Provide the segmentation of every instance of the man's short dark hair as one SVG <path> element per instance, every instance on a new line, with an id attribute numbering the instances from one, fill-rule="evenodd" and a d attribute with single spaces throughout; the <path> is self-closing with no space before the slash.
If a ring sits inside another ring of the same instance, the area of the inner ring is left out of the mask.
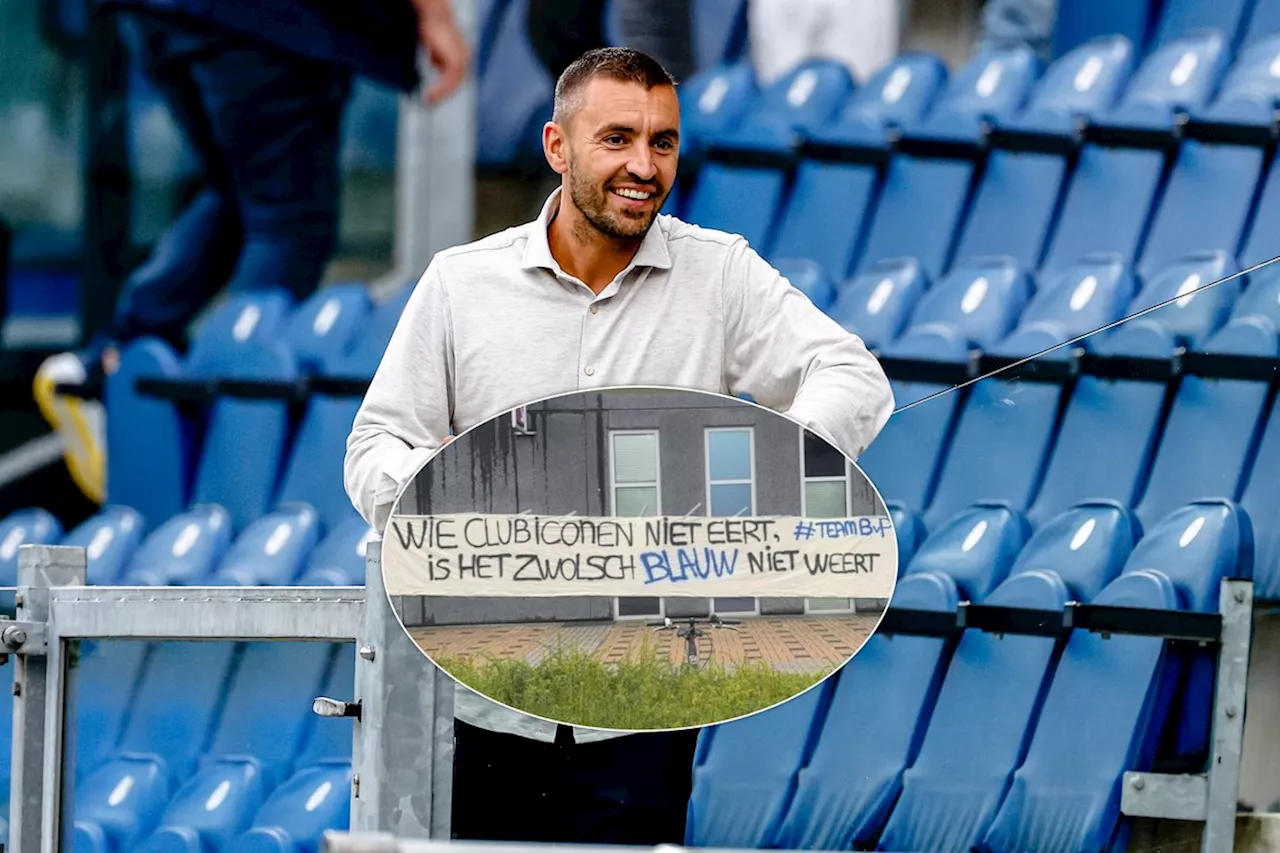
<path id="1" fill-rule="evenodd" d="M 660 86 L 677 86 L 674 77 L 654 58 L 637 50 L 621 47 L 605 47 L 588 51 L 569 65 L 559 77 L 555 89 L 553 121 L 564 122 L 580 109 L 582 90 L 590 80 L 599 77 L 639 84 L 647 90 Z"/>

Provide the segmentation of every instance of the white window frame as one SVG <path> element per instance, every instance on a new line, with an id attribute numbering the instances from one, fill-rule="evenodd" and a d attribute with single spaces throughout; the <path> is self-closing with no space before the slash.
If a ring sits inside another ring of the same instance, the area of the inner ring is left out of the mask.
<path id="1" fill-rule="evenodd" d="M 754 425 L 740 426 L 704 427 L 704 491 L 706 515 L 711 516 L 712 496 L 712 486 L 717 485 L 741 485 L 745 484 L 750 486 L 750 506 L 747 515 L 755 515 L 757 511 L 757 476 L 755 434 Z M 747 432 L 748 439 L 749 479 L 713 480 L 710 468 L 710 448 L 713 433 Z M 752 597 L 753 605 L 752 610 L 731 610 L 721 613 L 727 617 L 756 616 L 760 615 L 760 597 Z M 715 597 L 708 598 L 710 613 L 717 614 Z"/>
<path id="2" fill-rule="evenodd" d="M 655 445 L 655 479 L 652 483 L 656 496 L 656 505 L 653 515 L 657 516 L 662 514 L 661 437 L 659 429 L 619 429 L 608 431 L 608 450 L 609 510 L 611 515 L 617 515 L 616 498 L 618 485 L 616 478 L 615 436 L 653 436 Z M 647 614 L 621 615 L 619 598 L 615 596 L 611 600 L 612 617 L 616 621 L 641 621 L 655 619 L 662 619 L 665 615 L 665 600 L 657 595 L 658 609 L 656 613 Z M 626 483 L 621 487 L 648 487 L 650 483 Z"/>
<path id="3" fill-rule="evenodd" d="M 807 485 L 811 483 L 820 483 L 843 482 L 845 499 L 844 514 L 848 515 L 852 500 L 852 470 L 848 458 L 844 458 L 844 474 L 840 476 L 808 476 L 806 469 L 805 444 L 806 430 L 802 427 L 798 428 L 799 468 L 801 487 L 801 515 L 808 517 L 807 496 Z M 823 615 L 851 613 L 855 611 L 855 602 L 853 598 L 843 599 L 845 607 L 834 606 L 814 608 L 814 602 L 822 600 L 835 602 L 842 599 L 832 599 L 805 597 L 804 602 L 804 611 L 806 615 Z"/>

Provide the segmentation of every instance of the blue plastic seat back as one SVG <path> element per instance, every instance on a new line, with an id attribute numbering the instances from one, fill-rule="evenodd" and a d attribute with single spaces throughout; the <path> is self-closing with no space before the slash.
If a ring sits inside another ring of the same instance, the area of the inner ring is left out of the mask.
<path id="1" fill-rule="evenodd" d="M 1248 47 L 1259 41 L 1266 40 L 1280 32 L 1280 3 L 1275 0 L 1255 0 L 1250 18 L 1247 25 L 1244 43 Z"/>
<path id="2" fill-rule="evenodd" d="M 1004 796 L 1009 777 L 1018 766 L 1035 720 L 1055 655 L 1055 637 L 1011 636 L 998 637 L 981 631 L 965 632 L 950 660 L 918 757 L 904 775 L 901 795 L 886 826 L 879 847 L 890 850 L 967 851 L 984 834 Z M 1030 571 L 1005 580 L 987 599 L 987 604 L 1061 612 L 1069 597 L 1061 579 L 1051 572 Z"/>
<path id="3" fill-rule="evenodd" d="M 1176 608 L 1199 612 L 1218 612 L 1220 581 L 1229 578 L 1248 578 L 1251 569 L 1253 553 L 1252 525 L 1231 500 L 1205 498 L 1177 508 L 1147 527 L 1148 532 L 1135 547 L 1124 569 L 1124 574 L 1143 571 L 1158 572 L 1170 580 L 1179 594 Z"/>
<path id="4" fill-rule="evenodd" d="M 703 152 L 707 142 L 727 131 L 759 98 L 754 69 L 750 63 L 743 62 L 717 66 L 701 71 L 678 87 L 681 110 L 681 156 L 694 163 Z"/>
<path id="5" fill-rule="evenodd" d="M 998 123 L 1021 110 L 1043 71 L 1041 63 L 1030 47 L 1020 46 L 984 50 L 964 64 L 949 81 L 945 92 L 931 111 L 905 129 L 910 135 L 972 140 L 981 139 L 984 122 Z"/>
<path id="6" fill-rule="evenodd" d="M 1028 343 L 1034 339 L 1040 348 L 1047 348 L 1097 330 L 1121 318 L 1136 294 L 1136 279 L 1120 259 L 1112 254 L 1086 258 L 1044 279 L 1019 317 L 1015 333 Z M 1007 341 L 1000 346 L 1001 353 L 1006 351 Z"/>
<path id="7" fill-rule="evenodd" d="M 709 742 L 699 747 L 700 760 L 693 770 L 693 782 L 685 835 L 685 845 L 749 848 L 773 847 L 794 790 L 796 774 L 808 759 L 826 711 L 836 676 L 778 706 L 735 721 L 703 729 L 699 737 Z"/>
<path id="8" fill-rule="evenodd" d="M 266 586 L 283 586 L 291 584 L 301 571 L 308 556 L 319 540 L 320 522 L 317 512 L 308 505 L 300 504 L 278 510 L 253 521 L 236 539 L 210 579 L 211 585 Z"/>
<path id="9" fill-rule="evenodd" d="M 229 514 L 221 507 L 205 505 L 171 518 L 146 537 L 123 572 L 120 582 L 125 585 L 159 586 L 174 585 L 199 585 L 206 582 L 232 543 L 233 531 Z"/>
<path id="10" fill-rule="evenodd" d="M 1146 478 L 1161 427 L 1166 395 L 1166 384 L 1134 380 L 1115 380 L 1084 376 L 1078 379 L 1068 404 L 1034 504 L 1027 510 L 1028 519 L 1037 527 L 1080 502 L 1101 498 L 1115 500 L 1129 506 L 1136 502 Z M 1098 352 L 1123 352 L 1128 355 L 1167 358 L 1172 349 L 1167 334 L 1150 334 L 1143 327 L 1127 324 L 1116 330 L 1122 333 L 1094 347 Z"/>
<path id="11" fill-rule="evenodd" d="M 1140 66 L 1118 104 L 1101 120 L 1105 123 L 1150 128 L 1171 129 L 1176 114 L 1181 111 L 1197 111 L 1206 104 L 1215 91 L 1230 59 L 1230 47 L 1219 33 L 1209 31 L 1191 33 L 1169 40 L 1149 55 Z"/>
<path id="12" fill-rule="evenodd" d="M 1033 500 L 1054 436 L 1062 390 L 1057 384 L 1004 380 L 999 375 L 984 379 L 972 386 L 947 452 L 933 497 L 925 513 L 925 524 L 931 528 L 977 501 L 1004 501 L 1018 510 L 1025 510 Z"/>
<path id="13" fill-rule="evenodd" d="M 797 166 L 792 187 L 778 219 L 776 233 L 769 252 L 771 258 L 806 258 L 819 264 L 835 280 L 842 280 L 854 265 L 870 209 L 875 199 L 878 173 L 875 167 L 865 164 L 804 160 Z"/>
<path id="14" fill-rule="evenodd" d="M 1271 168 L 1267 174 L 1261 187 L 1249 233 L 1240 251 L 1239 260 L 1242 268 L 1250 268 L 1271 260 L 1280 254 L 1275 245 L 1274 235 L 1280 227 L 1280 169 Z"/>
<path id="15" fill-rule="evenodd" d="M 740 138 L 740 131 L 752 134 L 751 126 L 759 124 L 789 129 L 796 133 L 805 134 L 832 121 L 846 105 L 856 86 L 851 73 L 845 63 L 825 58 L 810 58 L 802 61 L 773 83 L 762 89 L 743 122 L 736 127 L 728 127 L 720 138 L 732 140 Z"/>
<path id="16" fill-rule="evenodd" d="M 1258 127 L 1268 126 L 1280 95 L 1280 83 L 1272 72 L 1280 52 L 1280 36 L 1273 35 L 1246 48 L 1238 54 L 1223 80 L 1220 90 L 1211 103 L 1200 111 L 1200 116 L 1211 120 Z"/>
<path id="17" fill-rule="evenodd" d="M 903 578 L 922 572 L 946 575 L 954 581 L 961 599 L 980 602 L 1004 580 L 1029 535 L 1029 528 L 1021 514 L 1015 510 L 992 503 L 972 507 L 930 528 L 930 535 L 918 549 L 903 574 Z"/>
<path id="18" fill-rule="evenodd" d="M 550 119 L 555 84 L 534 53 L 526 34 L 528 0 L 512 0 L 501 12 L 487 62 L 477 77 L 477 139 L 476 162 L 482 168 L 499 168 L 533 159 L 532 143 L 535 129 L 540 131 L 541 121 Z"/>
<path id="19" fill-rule="evenodd" d="M 205 504 L 174 516 L 145 537 L 124 568 L 119 583 L 126 585 L 153 586 L 207 585 L 235 538 L 229 514 L 219 505 Z"/>
<path id="20" fill-rule="evenodd" d="M 1071 133 L 1078 120 L 1091 118 L 1104 113 L 1114 105 L 1132 75 L 1136 62 L 1133 43 L 1122 34 L 1108 34 L 1090 40 L 1058 58 L 1051 64 L 1037 84 L 1024 111 L 1003 122 L 1006 126 L 1052 133 Z"/>
<path id="21" fill-rule="evenodd" d="M 906 336 L 929 335 L 939 332 L 948 336 L 954 334 L 976 348 L 989 349 L 1012 330 L 1030 297 L 1030 287 L 1027 277 L 1012 259 L 1006 257 L 977 258 L 958 267 L 921 297 L 912 315 Z"/>
<path id="22" fill-rule="evenodd" d="M 928 723 L 946 661 L 946 641 L 933 637 L 874 634 L 841 670 L 810 761 L 797 774 L 796 789 L 778 836 L 778 849 L 850 850 L 854 843 L 873 839 L 885 821 L 899 790 L 902 772 L 911 763 Z M 924 572 L 900 579 L 894 590 L 891 607 L 953 612 L 960 600 L 953 582 L 948 576 Z"/>
<path id="23" fill-rule="evenodd" d="M 1152 46 L 1157 49 L 1175 39 L 1200 30 L 1212 30 L 1220 33 L 1230 47 L 1234 48 L 1242 35 L 1247 13 L 1254 0 L 1216 0 L 1210 4 L 1200 0 L 1164 0 L 1159 24 L 1153 36 Z"/>
<path id="24" fill-rule="evenodd" d="M 829 127 L 819 129 L 813 136 L 819 139 L 835 139 L 856 132 L 855 128 L 865 128 L 869 135 L 856 137 L 857 141 L 869 143 L 876 139 L 883 140 L 886 130 L 919 124 L 948 90 L 949 71 L 939 57 L 929 52 L 906 51 L 900 54 L 866 81 L 851 97 L 845 108 Z"/>
<path id="25" fill-rule="evenodd" d="M 141 543 L 145 530 L 145 523 L 140 513 L 130 507 L 109 505 L 73 529 L 61 543 L 65 546 L 86 548 L 87 582 L 91 585 L 106 585 L 115 583 Z"/>
<path id="26" fill-rule="evenodd" d="M 789 283 L 801 292 L 822 311 L 827 312 L 835 298 L 835 286 L 830 277 L 820 265 L 813 261 L 800 258 L 780 258 L 774 262 L 774 266 Z"/>
<path id="27" fill-rule="evenodd" d="M 1057 58 L 1100 36 L 1113 35 L 1123 36 L 1133 43 L 1138 53 L 1145 51 L 1155 11 L 1160 4 L 1157 0 L 1112 0 L 1108 3 L 1100 4 L 1084 0 L 1063 0 L 1056 4 L 1054 29 L 1052 34 L 1053 54 Z"/>
<path id="28" fill-rule="evenodd" d="M 1280 328 L 1280 262 L 1262 269 L 1245 277 L 1247 281 L 1233 306 L 1231 318 L 1254 317 L 1263 318 Z"/>
<path id="29" fill-rule="evenodd" d="M 922 294 L 927 290 L 927 282 L 918 263 L 909 258 L 885 260 L 856 275 L 837 288 L 837 294 L 828 314 L 845 328 L 859 335 L 868 346 L 874 349 L 883 347 L 898 337 L 903 331 Z"/>
<path id="30" fill-rule="evenodd" d="M 161 817 L 159 828 L 133 849 L 137 853 L 202 853 L 207 850 L 213 853 L 232 853 L 236 848 L 230 845 L 241 827 L 245 826 L 262 805 L 270 789 L 269 782 L 260 768 L 252 762 L 227 761 L 202 771 L 179 788 Z"/>
<path id="31" fill-rule="evenodd" d="M 298 585 L 353 586 L 365 585 L 367 546 L 377 533 L 352 509 L 345 519 L 327 528 L 328 532 L 309 556 L 303 574 L 298 581 Z"/>
<path id="32" fill-rule="evenodd" d="M 1143 250 L 1138 270 L 1141 275 L 1148 276 L 1192 252 L 1222 250 L 1233 259 L 1241 243 L 1252 208 L 1257 185 L 1263 176 L 1264 152 L 1258 148 L 1236 145 L 1218 145 L 1189 140 L 1183 143 L 1172 175 L 1166 186 Z M 1200 211 L 1213 211 L 1208 217 Z"/>
<path id="33" fill-rule="evenodd" d="M 991 851 L 1107 849 L 1119 819 L 1120 785 L 1124 771 L 1149 768 L 1153 750 L 1149 731 L 1159 727 L 1157 712 L 1167 703 L 1166 680 L 1160 677 L 1164 658 L 1164 640 L 1137 636 L 1112 636 L 1106 639 L 1092 632 L 1076 631 L 1070 637 L 1045 698 L 1024 762 L 1014 775 L 1010 789 L 978 850 Z M 1166 609 L 1177 607 L 1177 592 L 1167 577 L 1146 572 L 1123 575 L 1109 584 L 1095 600 L 1095 604 Z"/>
<path id="34" fill-rule="evenodd" d="M 1200 348 L 1226 321 L 1241 290 L 1241 282 L 1239 277 L 1217 284 L 1213 284 L 1238 271 L 1227 252 L 1213 251 L 1191 254 L 1165 266 L 1148 280 L 1124 312 L 1126 316 L 1153 309 L 1142 318 L 1144 322 L 1157 324 L 1170 331 L 1177 345 Z"/>
<path id="35" fill-rule="evenodd" d="M 149 643 L 133 640 L 100 640 L 96 641 L 82 641 L 76 688 L 75 773 L 78 781 L 98 770 L 117 747 L 130 711 L 136 690 L 144 673 L 151 647 Z"/>
<path id="36" fill-rule="evenodd" d="M 1212 379 L 1190 375 L 1183 378 L 1167 420 L 1148 482 L 1136 510 L 1147 528 L 1181 504 L 1207 497 L 1237 499 L 1268 400 L 1268 389 L 1257 381 Z M 1255 318 L 1244 318 L 1233 322 L 1212 338 L 1205 349 L 1215 353 L 1274 356 L 1279 352 L 1275 328 L 1268 322 Z"/>
<path id="37" fill-rule="evenodd" d="M 222 377 L 239 362 L 245 349 L 278 340 L 284 332 L 293 306 L 284 291 L 267 290 L 231 296 L 211 311 L 204 321 L 199 324 L 192 338 L 191 345 L 182 363 L 183 375 L 190 377 Z"/>
<path id="38" fill-rule="evenodd" d="M 55 545 L 63 538 L 63 526 L 56 516 L 46 510 L 34 507 L 13 512 L 0 521 L 0 586 L 17 586 L 19 553 L 22 545 Z M 6 606 L 13 607 L 11 594 Z"/>
<path id="39" fill-rule="evenodd" d="M 786 176 L 777 169 L 709 162 L 700 169 L 696 183 L 689 197 L 686 218 L 692 224 L 740 235 L 757 251 L 768 256 L 773 223 L 785 190 Z"/>
<path id="40" fill-rule="evenodd" d="M 281 400 L 222 397 L 213 406 L 192 493 L 192 502 L 198 504 L 211 503 L 226 507 L 237 532 L 268 510 L 276 491 L 278 475 L 290 435 L 290 404 Z M 228 371 L 237 378 L 279 381 L 296 381 L 300 374 L 292 353 L 281 343 L 246 348 Z"/>
<path id="41" fill-rule="evenodd" d="M 268 788 L 278 784 L 291 770 L 312 724 L 309 704 L 320 692 L 328 675 L 332 654 L 331 644 L 312 642 L 263 641 L 243 645 L 239 664 L 225 693 L 224 704 L 212 741 L 202 760 L 206 767 L 215 761 L 227 759 L 252 759 L 266 776 Z"/>
<path id="42" fill-rule="evenodd" d="M 1246 484 L 1241 491 L 1240 504 L 1251 520 L 1254 529 L 1255 549 L 1253 577 L 1255 598 L 1263 600 L 1280 600 L 1280 519 L 1273 509 L 1280 504 L 1280 479 L 1273 474 L 1280 469 L 1280 401 L 1273 404 Z"/>
<path id="43" fill-rule="evenodd" d="M 195 770 L 197 761 L 210 739 L 222 705 L 237 651 L 235 643 L 200 641 L 196 642 L 162 642 L 154 644 L 145 674 L 137 690 L 118 752 L 127 755 L 145 755 L 159 759 L 173 780 L 185 779 Z"/>
<path id="44" fill-rule="evenodd" d="M 113 760 L 85 779 L 75 792 L 75 824 L 73 832 L 72 849 L 92 853 L 113 853 L 120 850 L 129 850 L 157 826 L 172 792 L 177 786 L 166 770 L 164 762 L 140 756 Z"/>
<path id="45" fill-rule="evenodd" d="M 330 830 L 343 832 L 349 829 L 351 770 L 347 764 L 328 764 L 307 768 L 294 775 L 272 793 L 254 819 L 252 827 L 234 840 L 233 849 L 240 853 L 297 853 L 319 850 L 325 831 Z"/>
<path id="46" fill-rule="evenodd" d="M 345 351 L 355 337 L 363 334 L 373 306 L 368 287 L 360 283 L 345 283 L 326 286 L 318 290 L 289 316 L 284 331 L 283 339 L 294 354 L 300 370 L 308 374 L 318 373 L 331 355 Z"/>
<path id="47" fill-rule="evenodd" d="M 301 751 L 296 762 L 297 767 L 302 768 L 326 762 L 351 761 L 353 736 L 352 723 L 348 718 L 325 718 L 313 716 Z M 333 656 L 321 695 L 339 699 L 354 695 L 355 661 L 355 643 L 340 643 L 331 645 Z"/>
<path id="48" fill-rule="evenodd" d="M 899 566 L 899 573 L 908 566 L 916 551 L 925 539 L 927 532 L 919 515 L 902 501 L 886 501 L 886 508 L 889 512 L 895 529 L 895 537 L 897 542 Z"/>
<path id="49" fill-rule="evenodd" d="M 1073 601 L 1091 601 L 1121 572 L 1141 535 L 1141 527 L 1131 510 L 1119 501 L 1097 501 L 1083 502 L 1055 516 L 1038 528 L 1021 550 L 1009 574 L 1011 578 L 1027 572 L 1051 572 L 1062 580 Z"/>
<path id="50" fill-rule="evenodd" d="M 704 68 L 716 64 L 737 60 L 745 49 L 747 22 L 747 0 L 694 0 L 691 7 L 693 15 L 693 35 L 698 66 Z"/>

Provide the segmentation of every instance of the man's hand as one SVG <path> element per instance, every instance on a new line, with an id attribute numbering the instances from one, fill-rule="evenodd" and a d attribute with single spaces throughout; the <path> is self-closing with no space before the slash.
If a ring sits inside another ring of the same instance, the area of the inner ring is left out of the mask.
<path id="1" fill-rule="evenodd" d="M 449 0 L 413 0 L 418 16 L 419 41 L 427 52 L 430 64 L 440 75 L 426 93 L 426 99 L 429 104 L 436 105 L 453 93 L 461 84 L 467 73 L 470 57 L 470 48 L 453 15 Z"/>

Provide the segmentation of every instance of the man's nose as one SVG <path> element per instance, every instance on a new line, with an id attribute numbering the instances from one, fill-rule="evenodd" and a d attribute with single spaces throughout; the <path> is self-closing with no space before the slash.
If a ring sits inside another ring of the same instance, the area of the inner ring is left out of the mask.
<path id="1" fill-rule="evenodd" d="M 656 168 L 652 154 L 647 145 L 640 145 L 633 151 L 633 155 L 628 165 L 628 170 L 638 179 L 647 181 L 652 179 L 656 174 Z"/>

